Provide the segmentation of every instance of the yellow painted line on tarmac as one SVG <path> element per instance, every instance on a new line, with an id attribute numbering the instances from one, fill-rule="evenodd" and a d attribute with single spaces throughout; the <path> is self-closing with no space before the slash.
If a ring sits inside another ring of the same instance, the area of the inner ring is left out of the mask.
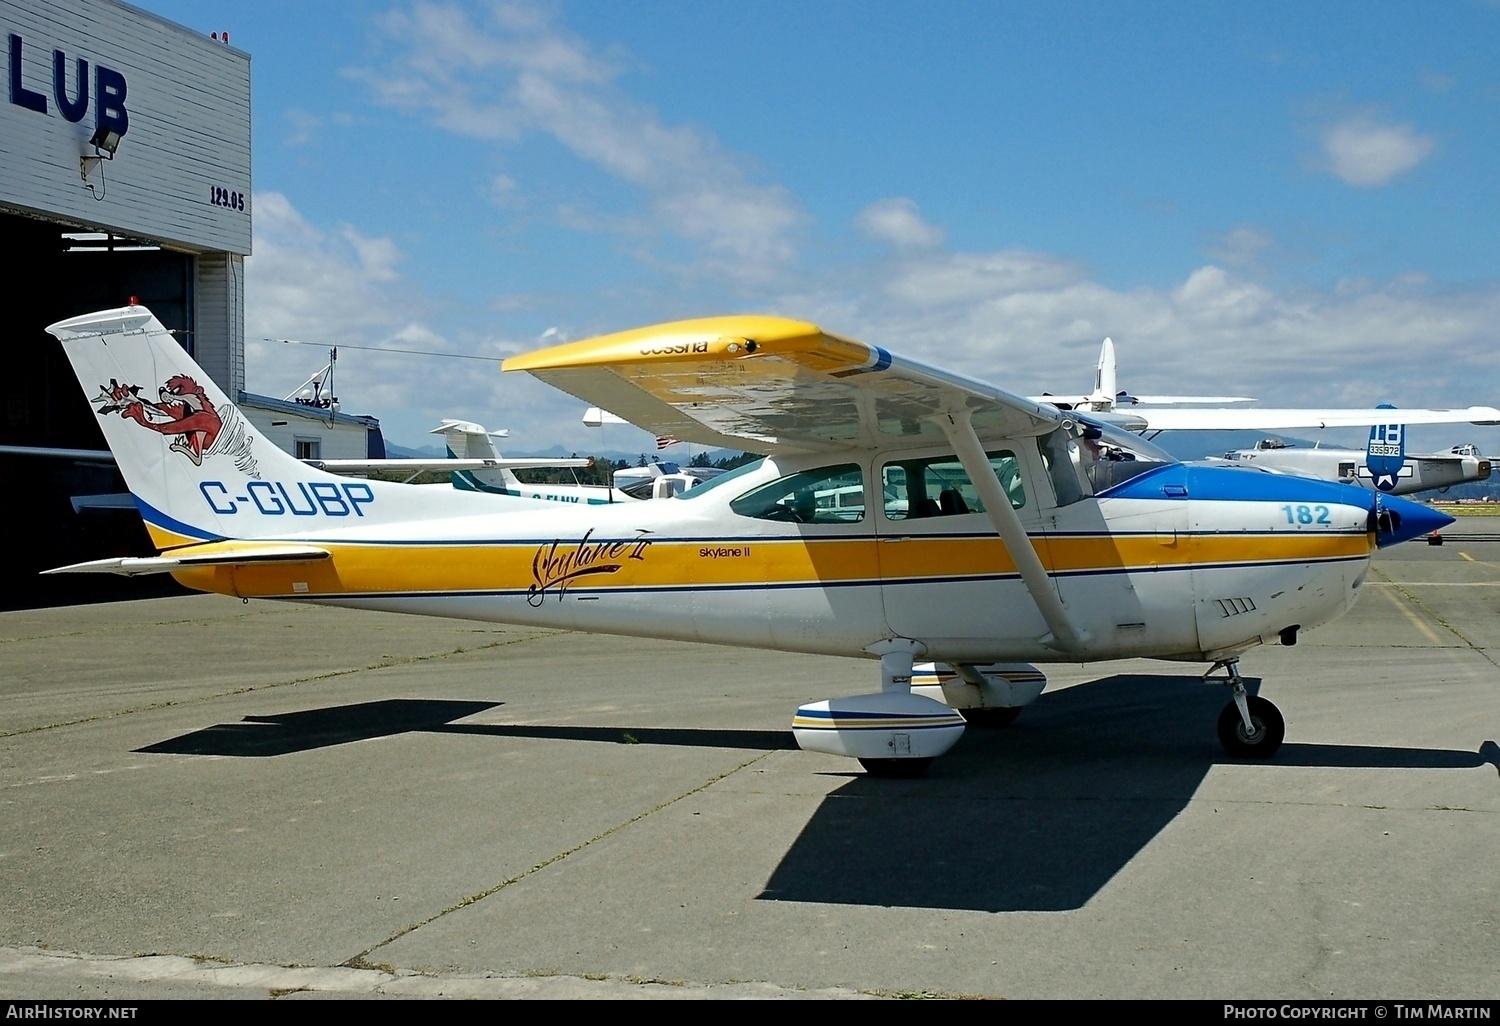
<path id="1" fill-rule="evenodd" d="M 1459 552 L 1459 555 L 1464 559 L 1479 566 L 1491 571 L 1500 572 L 1500 564 L 1487 560 L 1480 560 L 1465 552 Z"/>
<path id="2" fill-rule="evenodd" d="M 1395 606 L 1400 610 L 1419 632 L 1434 644 L 1442 644 L 1443 640 L 1417 612 L 1409 602 L 1404 601 L 1394 590 L 1383 591 Z"/>

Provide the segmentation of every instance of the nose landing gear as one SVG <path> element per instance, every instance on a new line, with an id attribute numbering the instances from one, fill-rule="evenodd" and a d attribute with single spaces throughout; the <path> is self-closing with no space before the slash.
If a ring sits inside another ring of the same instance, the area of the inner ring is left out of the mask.
<path id="1" fill-rule="evenodd" d="M 1226 684 L 1232 689 L 1232 701 L 1226 705 L 1218 717 L 1217 732 L 1221 744 L 1229 755 L 1239 758 L 1262 760 L 1271 758 L 1283 743 L 1285 732 L 1284 718 L 1275 705 L 1266 699 L 1248 694 L 1238 670 L 1238 659 L 1217 661 L 1204 676 L 1205 681 L 1219 669 L 1226 670 Z"/>

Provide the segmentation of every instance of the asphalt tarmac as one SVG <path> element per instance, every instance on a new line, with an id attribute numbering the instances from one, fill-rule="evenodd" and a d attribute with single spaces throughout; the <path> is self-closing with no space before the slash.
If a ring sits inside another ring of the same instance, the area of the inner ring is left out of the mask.
<path id="1" fill-rule="evenodd" d="M 1451 527 L 1441 548 L 1414 542 L 1380 554 L 1356 610 L 1289 647 L 1252 650 L 1241 667 L 1285 713 L 1288 740 L 1271 763 L 1238 763 L 1221 752 L 1213 727 L 1227 692 L 1198 681 L 1204 666 L 1141 661 L 1047 667 L 1050 689 L 1009 730 L 973 730 L 920 781 L 869 780 L 852 761 L 795 750 L 789 720 L 799 703 L 876 689 L 875 664 L 204 596 L 0 613 L 0 997 L 29 999 L 342 997 L 870 998 L 924 995 L 1021 998 L 1496 999 L 1500 983 L 1500 519 L 1474 519 Z"/>

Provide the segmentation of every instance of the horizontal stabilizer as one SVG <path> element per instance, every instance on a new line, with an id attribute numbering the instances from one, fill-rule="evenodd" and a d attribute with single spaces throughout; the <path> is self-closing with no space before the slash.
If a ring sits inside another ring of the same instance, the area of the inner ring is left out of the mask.
<path id="1" fill-rule="evenodd" d="M 329 550 L 310 546 L 268 545 L 249 547 L 215 545 L 205 551 L 180 551 L 176 554 L 151 557 L 119 557 L 86 562 L 43 571 L 47 574 L 70 573 L 110 573 L 126 576 L 166 573 L 194 567 L 215 566 L 229 566 L 271 562 L 309 562 L 330 558 Z"/>

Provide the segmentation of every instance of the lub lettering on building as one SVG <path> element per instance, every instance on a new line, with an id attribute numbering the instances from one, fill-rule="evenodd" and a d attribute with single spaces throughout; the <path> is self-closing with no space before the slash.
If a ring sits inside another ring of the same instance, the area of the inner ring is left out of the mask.
<path id="1" fill-rule="evenodd" d="M 30 46 L 20 34 L 12 32 L 8 37 L 8 67 L 9 99 L 12 104 L 43 115 L 60 114 L 68 123 L 82 122 L 93 107 L 96 128 L 112 130 L 122 136 L 128 131 L 129 119 L 126 107 L 127 81 L 123 73 L 96 62 L 92 65 L 84 56 L 71 56 L 59 48 L 51 49 L 49 62 L 43 55 L 46 49 Z"/>

